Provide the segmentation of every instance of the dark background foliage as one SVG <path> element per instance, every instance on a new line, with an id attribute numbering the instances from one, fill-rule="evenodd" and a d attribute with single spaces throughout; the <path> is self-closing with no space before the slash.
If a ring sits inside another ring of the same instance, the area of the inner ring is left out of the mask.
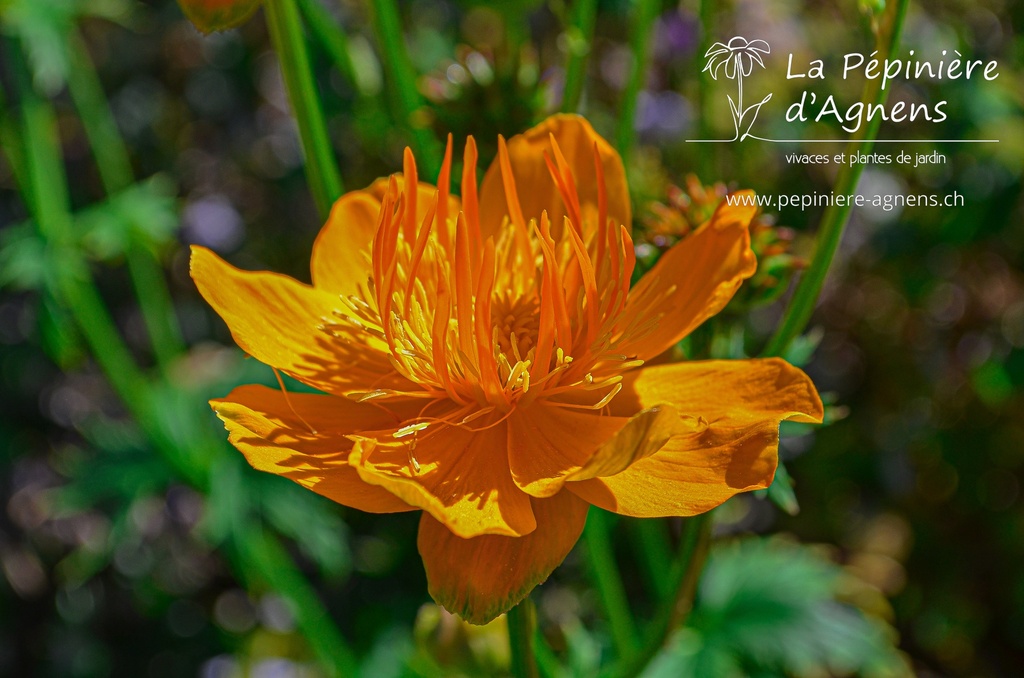
<path id="1" fill-rule="evenodd" d="M 937 144 L 949 163 L 922 169 L 870 166 L 860 183 L 863 193 L 961 193 L 965 207 L 855 210 L 812 325 L 817 347 L 806 369 L 833 406 L 825 429 L 788 431 L 782 450 L 801 511 L 791 516 L 763 497 L 740 496 L 715 514 L 722 546 L 711 560 L 691 626 L 652 667 L 656 675 L 760 675 L 895 674 L 905 660 L 921 675 L 1014 676 L 1024 661 L 1024 512 L 1020 495 L 1024 457 L 1024 221 L 1021 4 L 947 0 L 911 5 L 903 45 L 924 52 L 942 46 L 1001 63 L 995 82 L 896 83 L 891 98 L 949 100 L 945 138 L 998 138 L 996 145 Z M 0 160 L 0 283 L 0 570 L 0 673 L 8 675 L 103 676 L 321 675 L 294 613 L 273 588 L 254 584 L 236 567 L 230 516 L 253 515 L 277 532 L 359 657 L 365 675 L 490 674 L 507 664 L 500 630 L 464 630 L 430 606 L 415 545 L 416 517 L 361 515 L 250 469 L 233 453 L 215 457 L 207 489 L 198 489 L 153 448 L 95 365 L 74 322 L 42 281 L 49 264 L 29 236 L 30 216 L 11 163 Z M 320 221 L 303 172 L 303 156 L 261 12 L 238 30 L 204 37 L 185 21 L 175 2 L 107 3 L 14 0 L 2 4 L 4 105 L 16 112 L 17 60 L 54 102 L 73 208 L 90 236 L 82 241 L 103 299 L 135 357 L 148 369 L 156 363 L 126 268 L 129 239 L 139 239 L 160 258 L 188 350 L 164 374 L 165 410 L 225 394 L 235 383 L 274 382 L 271 372 L 238 354 L 223 323 L 202 303 L 188 276 L 188 243 L 206 244 L 242 268 L 275 270 L 308 280 L 307 258 Z M 832 72 L 845 51 L 871 51 L 870 9 L 849 2 L 695 3 L 662 3 L 652 34 L 652 63 L 637 104 L 636 145 L 627 159 L 638 214 L 694 172 L 703 180 L 770 194 L 830 190 L 836 168 L 790 165 L 772 144 L 694 145 L 683 140 L 729 134 L 725 95 L 732 83 L 699 78 L 704 44 L 736 34 L 765 38 L 777 51 L 751 81 L 752 96 L 773 92 L 776 109 L 761 112 L 765 133 L 840 137 L 835 125 L 780 128 L 780 107 L 806 87 L 854 102 L 861 84 L 832 77 L 813 86 L 785 78 L 784 53 L 827 59 Z M 572 40 L 565 3 L 478 2 L 400 2 L 406 42 L 424 99 L 417 123 L 435 137 L 475 135 L 485 160 L 494 155 L 496 134 L 515 134 L 559 108 Z M 364 3 L 332 0 L 322 4 L 347 35 L 352 72 L 346 74 L 312 35 L 308 41 L 345 187 L 358 188 L 399 168 L 407 133 L 393 121 L 393 94 Z M 59 26 L 76 25 L 95 64 L 139 183 L 117 203 L 106 194 L 79 116 L 66 87 Z M 587 676 L 608 646 L 608 633 L 579 548 L 536 594 L 545 635 L 574 671 Z M 625 0 L 600 1 L 581 109 L 605 136 L 614 138 L 631 57 L 627 31 L 635 5 Z M 628 520 L 613 532 L 632 603 L 644 614 L 653 606 Z M 758 352 L 782 312 L 780 304 L 732 310 L 715 327 L 741 326 L 749 354 Z M 806 258 L 821 211 L 788 209 L 770 216 L 796 233 L 792 251 Z M 881 137 L 929 138 L 934 128 L 921 123 L 881 129 Z M 213 414 L 197 420 L 222 438 Z M 771 600 L 773 585 L 790 593 Z"/>

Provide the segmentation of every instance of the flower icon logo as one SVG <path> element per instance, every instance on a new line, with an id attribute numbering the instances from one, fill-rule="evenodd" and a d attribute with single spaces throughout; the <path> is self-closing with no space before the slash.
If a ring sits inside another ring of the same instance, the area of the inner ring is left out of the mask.
<path id="1" fill-rule="evenodd" d="M 704 71 L 709 73 L 717 81 L 719 72 L 723 70 L 725 77 L 731 80 L 736 79 L 738 88 L 738 96 L 736 102 L 728 95 L 735 128 L 735 137 L 730 141 L 741 140 L 747 137 L 761 106 L 772 98 L 770 93 L 761 101 L 746 108 L 743 105 L 743 79 L 751 74 L 755 63 L 760 67 L 765 68 L 762 56 L 770 53 L 770 47 L 766 41 L 758 39 L 750 40 L 740 36 L 735 36 L 727 43 L 717 42 L 712 45 L 705 54 L 707 61 Z"/>

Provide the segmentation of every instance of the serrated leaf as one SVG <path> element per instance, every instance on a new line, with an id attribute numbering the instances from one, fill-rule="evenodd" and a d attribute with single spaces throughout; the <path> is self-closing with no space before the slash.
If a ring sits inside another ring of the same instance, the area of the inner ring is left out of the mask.
<path id="1" fill-rule="evenodd" d="M 172 182 L 161 174 L 144 181 L 137 183 L 104 201 L 86 209 L 76 215 L 76 228 L 80 234 L 82 246 L 91 257 L 104 261 L 123 256 L 134 243 L 154 251 L 172 241 L 178 226 L 177 206 Z"/>
<path id="2" fill-rule="evenodd" d="M 801 367 L 807 364 L 823 338 L 824 332 L 820 327 L 816 327 L 805 334 L 797 337 L 792 341 L 782 357 L 795 366 Z"/>
<path id="3" fill-rule="evenodd" d="M 838 601 L 846 575 L 843 570 L 813 549 L 777 539 L 750 538 L 734 542 L 714 550 L 703 575 L 689 627 L 677 634 L 670 646 L 643 675 L 647 678 L 675 676 L 752 676 L 785 675 L 798 677 L 827 675 L 911 676 L 907 663 L 895 646 L 896 634 L 884 621 L 866 616 L 862 611 Z"/>

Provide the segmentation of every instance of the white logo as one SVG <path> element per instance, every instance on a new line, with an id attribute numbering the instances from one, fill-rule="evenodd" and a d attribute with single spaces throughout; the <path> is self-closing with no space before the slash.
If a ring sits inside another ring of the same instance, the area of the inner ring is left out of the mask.
<path id="1" fill-rule="evenodd" d="M 743 82 L 745 77 L 751 75 L 755 64 L 765 69 L 762 55 L 770 54 L 770 47 L 766 41 L 760 39 L 750 40 L 740 36 L 735 36 L 727 43 L 715 42 L 704 55 L 708 62 L 704 68 L 716 81 L 721 70 L 726 78 L 737 81 L 737 101 L 727 94 L 736 132 L 732 139 L 722 141 L 740 141 L 747 138 L 760 109 L 772 96 L 771 92 L 759 102 L 744 108 L 743 95 Z"/>

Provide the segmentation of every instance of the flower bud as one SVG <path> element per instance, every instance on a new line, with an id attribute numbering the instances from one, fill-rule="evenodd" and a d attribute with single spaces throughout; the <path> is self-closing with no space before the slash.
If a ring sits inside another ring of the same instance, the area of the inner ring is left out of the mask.
<path id="1" fill-rule="evenodd" d="M 185 14 L 200 31 L 207 33 L 226 30 L 241 25 L 252 15 L 260 4 L 260 0 L 177 0 Z"/>

